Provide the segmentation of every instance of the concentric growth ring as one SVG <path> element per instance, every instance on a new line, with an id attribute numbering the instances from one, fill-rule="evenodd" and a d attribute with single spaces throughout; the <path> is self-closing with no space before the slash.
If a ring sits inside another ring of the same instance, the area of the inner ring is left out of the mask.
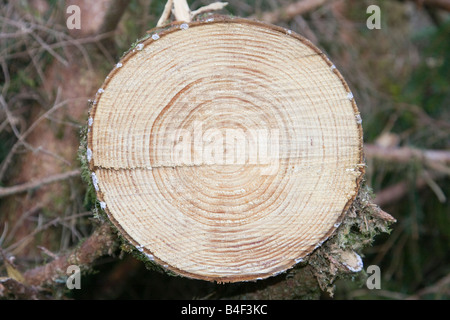
<path id="1" fill-rule="evenodd" d="M 359 114 L 351 93 L 343 78 L 329 60 L 306 39 L 282 28 L 244 19 L 222 18 L 174 26 L 152 35 L 130 51 L 113 70 L 98 93 L 89 119 L 88 155 L 93 181 L 102 207 L 125 238 L 151 259 L 170 270 L 183 275 L 199 279 L 231 282 L 264 278 L 288 269 L 310 253 L 334 232 L 357 193 L 362 175 L 362 132 Z"/>

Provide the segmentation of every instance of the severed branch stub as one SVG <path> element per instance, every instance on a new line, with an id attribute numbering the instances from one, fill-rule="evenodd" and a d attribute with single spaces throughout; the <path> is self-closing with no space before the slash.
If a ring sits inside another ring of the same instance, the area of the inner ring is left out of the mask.
<path id="1" fill-rule="evenodd" d="M 110 73 L 96 95 L 90 115 L 86 154 L 93 185 L 102 210 L 125 240 L 146 259 L 170 272 L 196 279 L 221 282 L 251 281 L 270 277 L 290 269 L 303 261 L 332 236 L 343 222 L 359 192 L 364 172 L 362 122 L 352 93 L 342 76 L 330 60 L 316 47 L 300 35 L 280 27 L 242 18 L 214 17 L 203 21 L 178 23 L 153 31 L 126 54 Z M 337 256 L 358 257 L 349 252 Z"/>

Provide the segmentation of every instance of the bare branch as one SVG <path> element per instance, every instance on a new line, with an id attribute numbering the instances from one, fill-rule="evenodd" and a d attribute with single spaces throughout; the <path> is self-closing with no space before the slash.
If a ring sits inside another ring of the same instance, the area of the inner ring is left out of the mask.
<path id="1" fill-rule="evenodd" d="M 189 6 L 186 0 L 173 0 L 173 11 L 176 21 L 190 22 L 191 21 L 190 10 Z"/>
<path id="2" fill-rule="evenodd" d="M 168 0 L 166 4 L 163 12 L 160 18 L 157 23 L 157 27 L 160 27 L 164 25 L 169 18 L 170 16 L 173 5 L 173 0 Z"/>
<path id="3" fill-rule="evenodd" d="M 92 213 L 90 212 L 83 212 L 85 213 L 81 213 L 69 216 L 62 218 L 58 217 L 35 229 L 30 233 L 25 236 L 18 241 L 6 248 L 6 250 L 10 252 L 19 248 L 23 247 L 23 244 L 30 240 L 33 237 L 37 234 L 59 223 L 63 224 L 65 221 L 74 219 L 75 218 L 83 217 L 92 215 Z"/>
<path id="4" fill-rule="evenodd" d="M 71 178 L 80 176 L 80 170 L 75 170 L 63 173 L 52 176 L 36 181 L 30 182 L 15 186 L 11 187 L 0 187 L 0 198 L 1 198 L 15 194 L 24 192 L 38 188 L 51 183 L 57 182 Z"/>
<path id="5" fill-rule="evenodd" d="M 38 35 L 34 33 L 31 33 L 31 34 L 40 45 L 46 50 L 57 60 L 67 67 L 69 64 L 69 62 L 65 59 L 62 57 L 55 51 Z"/>
<path id="6" fill-rule="evenodd" d="M 171 12 L 173 12 L 176 21 L 191 22 L 193 18 L 200 14 L 213 11 L 217 11 L 222 9 L 229 4 L 226 2 L 216 2 L 200 8 L 194 11 L 191 11 L 188 4 L 186 0 L 168 0 L 166 4 L 163 12 L 159 20 L 158 19 L 157 27 L 160 27 L 166 24 L 169 19 Z"/>
<path id="7" fill-rule="evenodd" d="M 229 4 L 226 2 L 215 2 L 191 12 L 191 18 L 193 18 L 197 16 L 198 15 L 208 12 L 221 10 L 227 6 Z"/>
<path id="8" fill-rule="evenodd" d="M 397 220 L 389 214 L 383 210 L 375 204 L 371 204 L 371 206 L 375 209 L 373 212 L 373 214 L 382 220 L 391 223 L 395 223 Z"/>
<path id="9" fill-rule="evenodd" d="M 426 162 L 435 163 L 450 163 L 450 151 L 444 150 L 424 150 L 416 149 L 408 147 L 394 148 L 388 148 L 375 145 L 367 144 L 365 147 L 365 154 L 367 158 L 376 158 L 384 160 L 402 163 L 406 163 L 414 159 L 420 159 Z"/>

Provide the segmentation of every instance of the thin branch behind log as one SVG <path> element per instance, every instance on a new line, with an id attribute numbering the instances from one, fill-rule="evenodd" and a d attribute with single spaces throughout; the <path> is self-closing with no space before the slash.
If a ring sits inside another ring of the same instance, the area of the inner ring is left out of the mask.
<path id="1" fill-rule="evenodd" d="M 45 185 L 75 177 L 80 176 L 81 173 L 80 170 L 74 170 L 52 176 L 36 181 L 28 182 L 17 186 L 0 188 L 0 198 L 1 198 L 15 194 L 25 192 L 34 189 L 38 188 Z"/>
<path id="2" fill-rule="evenodd" d="M 450 163 L 450 151 L 444 150 L 426 150 L 414 149 L 409 147 L 395 148 L 391 148 L 381 147 L 376 145 L 367 144 L 365 147 L 365 153 L 366 157 L 371 158 L 377 158 L 389 161 L 404 163 L 408 162 L 415 158 L 422 159 L 425 161 L 430 162 Z"/>

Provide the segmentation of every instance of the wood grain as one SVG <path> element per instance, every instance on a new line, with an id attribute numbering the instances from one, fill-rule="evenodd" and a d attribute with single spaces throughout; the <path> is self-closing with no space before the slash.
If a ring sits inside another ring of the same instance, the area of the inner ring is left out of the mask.
<path id="1" fill-rule="evenodd" d="M 215 18 L 207 21 L 179 24 L 153 34 L 125 56 L 109 75 L 96 97 L 89 122 L 88 153 L 94 183 L 98 197 L 108 216 L 127 239 L 150 259 L 172 271 L 191 278 L 223 282 L 232 282 L 265 278 L 291 268 L 318 247 L 336 230 L 357 193 L 363 173 L 363 160 L 361 119 L 352 94 L 341 75 L 325 55 L 307 40 L 292 31 L 247 19 Z"/>

